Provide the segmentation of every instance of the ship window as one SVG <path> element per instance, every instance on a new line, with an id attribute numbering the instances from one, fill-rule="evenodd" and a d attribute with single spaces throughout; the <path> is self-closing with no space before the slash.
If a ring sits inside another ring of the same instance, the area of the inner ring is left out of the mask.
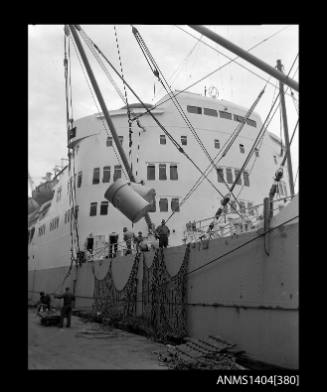
<path id="1" fill-rule="evenodd" d="M 77 221 L 78 218 L 79 206 L 75 206 L 75 218 Z"/>
<path id="2" fill-rule="evenodd" d="M 230 185 L 231 184 L 233 183 L 233 179 L 232 170 L 231 168 L 227 168 L 226 171 L 226 175 L 227 181 Z"/>
<path id="3" fill-rule="evenodd" d="M 278 164 L 277 159 L 278 158 L 274 155 L 273 157 L 275 165 L 276 164 L 277 165 Z"/>
<path id="4" fill-rule="evenodd" d="M 187 111 L 190 113 L 202 114 L 202 108 L 200 107 L 187 105 Z"/>
<path id="5" fill-rule="evenodd" d="M 168 199 L 166 198 L 161 198 L 159 201 L 159 208 L 161 212 L 167 212 L 168 210 Z"/>
<path id="6" fill-rule="evenodd" d="M 91 183 L 95 184 L 99 184 L 100 180 L 100 168 L 94 168 L 93 175 L 93 182 Z"/>
<path id="7" fill-rule="evenodd" d="M 240 151 L 241 153 L 245 153 L 245 149 L 243 144 L 239 144 Z"/>
<path id="8" fill-rule="evenodd" d="M 243 174 L 244 185 L 246 186 L 250 186 L 249 175 L 250 174 L 246 171 L 244 171 Z"/>
<path id="9" fill-rule="evenodd" d="M 248 211 L 249 215 L 253 215 L 252 216 L 254 215 L 253 203 L 250 203 L 249 201 L 248 206 Z"/>
<path id="10" fill-rule="evenodd" d="M 100 211 L 100 215 L 107 215 L 108 213 L 108 203 L 109 205 L 108 201 L 103 201 L 101 202 Z"/>
<path id="11" fill-rule="evenodd" d="M 237 122 L 245 123 L 245 118 L 239 115 L 234 114 L 234 121 L 239 121 Z"/>
<path id="12" fill-rule="evenodd" d="M 113 140 L 112 142 L 113 138 L 111 137 L 107 137 L 106 143 L 106 147 L 107 145 L 108 147 L 113 145 Z"/>
<path id="13" fill-rule="evenodd" d="M 187 145 L 187 136 L 181 136 L 181 144 L 183 145 Z"/>
<path id="14" fill-rule="evenodd" d="M 219 111 L 220 117 L 221 118 L 230 119 L 231 121 L 232 117 L 232 114 L 228 112 L 224 111 Z"/>
<path id="15" fill-rule="evenodd" d="M 160 135 L 160 144 L 165 145 L 166 143 L 166 136 L 164 135 Z"/>
<path id="16" fill-rule="evenodd" d="M 220 141 L 217 139 L 215 139 L 214 142 L 214 147 L 217 149 L 221 148 L 220 147 Z"/>
<path id="17" fill-rule="evenodd" d="M 73 128 L 68 131 L 68 139 L 75 138 L 76 136 L 76 127 Z"/>
<path id="18" fill-rule="evenodd" d="M 218 117 L 218 114 L 216 110 L 215 109 L 205 108 L 204 109 L 204 115 L 215 116 L 213 117 Z"/>
<path id="19" fill-rule="evenodd" d="M 159 164 L 159 180 L 167 180 L 166 168 L 166 164 Z"/>
<path id="20" fill-rule="evenodd" d="M 172 198 L 171 203 L 171 210 L 174 212 L 178 212 L 180 211 L 179 204 L 179 198 Z"/>
<path id="21" fill-rule="evenodd" d="M 147 180 L 155 180 L 155 165 L 147 165 Z"/>
<path id="22" fill-rule="evenodd" d="M 218 168 L 217 170 L 218 182 L 223 183 L 224 181 L 224 173 L 223 168 Z"/>
<path id="23" fill-rule="evenodd" d="M 245 213 L 245 203 L 242 201 L 239 202 L 240 207 L 240 211 L 241 213 Z"/>
<path id="24" fill-rule="evenodd" d="M 78 188 L 81 187 L 82 181 L 82 172 L 81 170 L 78 174 L 77 185 Z"/>
<path id="25" fill-rule="evenodd" d="M 246 121 L 248 125 L 255 127 L 257 126 L 256 121 L 253 120 L 248 118 Z"/>
<path id="26" fill-rule="evenodd" d="M 235 169 L 235 180 L 240 172 L 240 170 Z M 239 177 L 239 178 L 236 183 L 236 184 L 241 185 L 242 185 L 241 177 Z"/>
<path id="27" fill-rule="evenodd" d="M 96 216 L 97 212 L 97 202 L 92 202 L 90 205 L 90 216 Z"/>
<path id="28" fill-rule="evenodd" d="M 175 164 L 171 164 L 170 167 L 170 180 L 178 180 L 178 178 L 177 165 Z"/>
<path id="29" fill-rule="evenodd" d="M 152 203 L 151 204 L 151 208 L 150 206 L 149 212 L 156 212 L 156 201 L 155 197 Z"/>
<path id="30" fill-rule="evenodd" d="M 33 238 L 35 231 L 35 227 L 33 227 L 30 232 L 30 235 L 29 242 L 31 242 Z"/>
<path id="31" fill-rule="evenodd" d="M 237 212 L 237 205 L 235 201 L 233 200 L 231 201 L 230 202 L 230 209 L 231 213 L 235 213 L 236 210 Z"/>
<path id="32" fill-rule="evenodd" d="M 110 166 L 107 166 L 103 168 L 103 177 L 102 181 L 103 183 L 107 183 L 110 182 L 110 178 L 111 170 Z"/>
<path id="33" fill-rule="evenodd" d="M 121 178 L 122 174 L 122 169 L 121 165 L 118 165 L 114 166 L 114 172 L 113 181 L 115 181 L 120 178 Z"/>
<path id="34" fill-rule="evenodd" d="M 123 136 L 118 136 L 119 141 L 121 144 L 122 146 L 123 142 Z"/>
<path id="35" fill-rule="evenodd" d="M 255 148 L 255 153 L 256 157 L 259 157 L 259 149 L 257 148 Z"/>

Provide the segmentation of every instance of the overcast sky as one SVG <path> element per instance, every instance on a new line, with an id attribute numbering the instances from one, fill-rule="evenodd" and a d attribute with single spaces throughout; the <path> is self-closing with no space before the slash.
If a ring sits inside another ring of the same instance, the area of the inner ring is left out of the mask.
<path id="1" fill-rule="evenodd" d="M 60 158 L 67 158 L 66 137 L 66 116 L 63 60 L 64 56 L 64 25 L 31 25 L 28 30 L 28 97 L 29 126 L 28 131 L 29 155 L 29 172 L 37 186 L 47 171 L 52 171 L 55 165 L 60 165 Z M 205 42 L 230 58 L 235 58 L 233 54 L 204 37 L 197 43 L 201 35 L 187 26 L 180 26 L 185 32 L 173 25 L 136 25 L 139 31 L 164 75 L 172 84 L 172 88 L 183 89 L 225 63 L 228 59 L 201 42 Z M 278 58 L 282 60 L 286 74 L 298 53 L 298 26 L 269 25 L 206 26 L 246 50 L 277 32 L 282 31 L 253 49 L 251 53 L 274 67 Z M 193 87 L 189 91 L 203 94 L 204 87 L 215 86 L 219 93 L 219 98 L 229 100 L 249 108 L 265 84 L 265 80 L 269 80 L 274 86 L 268 84 L 264 95 L 256 109 L 264 121 L 276 94 L 276 80 L 243 60 L 239 59 L 237 61 L 262 77 L 260 78 L 234 62 Z M 129 25 L 117 25 L 117 32 L 125 77 L 144 102 L 154 103 L 165 94 L 156 82 L 156 97 L 153 90 L 155 79 L 136 41 Z M 77 59 L 73 45 L 71 49 L 72 67 L 72 85 L 74 120 L 97 111 L 83 72 Z M 81 25 L 84 30 L 119 70 L 119 63 L 113 25 Z M 109 110 L 121 107 L 123 103 L 90 54 L 87 52 Z M 290 135 L 297 121 L 297 112 L 291 96 L 286 96 L 286 100 Z M 298 167 L 298 130 L 292 148 L 293 172 L 295 177 Z M 278 112 L 268 129 L 280 137 L 280 119 Z M 291 74 L 298 82 L 298 72 L 294 75 L 298 65 L 297 61 Z M 129 102 L 137 101 L 128 93 Z M 122 91 L 122 84 L 114 77 Z M 298 100 L 298 94 L 294 91 L 295 96 Z M 196 37 L 191 37 L 187 32 Z"/>

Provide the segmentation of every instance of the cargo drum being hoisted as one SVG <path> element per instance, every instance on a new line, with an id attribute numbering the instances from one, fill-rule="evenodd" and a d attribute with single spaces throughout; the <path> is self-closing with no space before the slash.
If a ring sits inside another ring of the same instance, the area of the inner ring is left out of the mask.
<path id="1" fill-rule="evenodd" d="M 118 179 L 111 185 L 105 193 L 105 198 L 111 202 L 118 210 L 134 223 L 138 222 L 142 218 L 149 212 L 155 199 L 155 190 L 140 184 L 125 181 L 121 179 Z"/>

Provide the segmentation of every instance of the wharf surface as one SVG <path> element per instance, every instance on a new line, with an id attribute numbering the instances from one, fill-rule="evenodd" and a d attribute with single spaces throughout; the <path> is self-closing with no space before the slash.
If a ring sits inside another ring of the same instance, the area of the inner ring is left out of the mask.
<path id="1" fill-rule="evenodd" d="M 71 328 L 59 328 L 55 326 L 45 327 L 40 325 L 40 319 L 36 314 L 35 310 L 28 309 L 28 369 L 139 369 L 149 369 L 164 370 L 169 368 L 160 364 L 156 352 L 165 349 L 164 345 L 151 341 L 145 337 L 93 322 L 85 321 L 78 317 L 72 316 Z"/>

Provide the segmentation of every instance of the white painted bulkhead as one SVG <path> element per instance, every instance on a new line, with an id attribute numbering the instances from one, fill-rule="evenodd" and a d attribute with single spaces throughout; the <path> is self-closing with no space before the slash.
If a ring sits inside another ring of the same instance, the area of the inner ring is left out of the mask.
<path id="1" fill-rule="evenodd" d="M 111 231 L 117 232 L 122 240 L 122 229 L 125 225 L 131 229 L 131 223 L 113 206 L 109 204 L 108 215 L 99 215 L 100 204 L 104 200 L 104 193 L 113 181 L 114 166 L 119 164 L 113 148 L 106 145 L 107 135 L 103 126 L 103 116 L 93 115 L 75 121 L 76 137 L 71 139 L 75 150 L 75 173 L 83 172 L 81 188 L 77 187 L 76 202 L 79 207 L 78 222 L 80 245 L 82 249 L 86 238 L 89 234 L 108 236 Z M 171 198 L 178 198 L 180 202 L 200 175 L 194 167 L 172 144 L 167 137 L 166 144 L 160 144 L 160 135 L 164 134 L 149 115 L 145 115 L 140 118 L 141 129 L 133 122 L 133 135 L 132 158 L 133 168 L 137 181 L 144 180 L 146 184 L 156 189 L 156 212 L 151 212 L 150 217 L 156 226 L 171 215 Z M 51 205 L 45 217 L 35 224 L 35 233 L 29 247 L 29 270 L 44 269 L 70 265 L 70 232 L 69 223 L 64 223 L 64 214 L 69 209 L 68 172 L 66 168 L 60 176 Z M 202 114 L 190 113 L 186 110 L 188 105 L 224 111 L 244 116 L 249 108 L 243 108 L 228 102 L 185 92 L 178 95 L 178 99 L 193 126 L 212 157 L 218 153 L 219 149 L 215 148 L 215 139 L 219 139 L 220 149 L 239 123 L 235 121 Z M 281 160 L 279 143 L 267 133 L 255 165 L 250 175 L 250 186 L 244 186 L 239 199 L 258 205 L 268 193 L 276 170 Z M 168 225 L 171 231 L 170 245 L 180 245 L 186 223 L 190 220 L 197 220 L 213 216 L 220 206 L 221 198 L 205 179 L 193 195 L 169 221 Z M 181 145 L 181 136 L 187 136 L 187 145 L 181 146 L 203 171 L 209 165 L 208 160 L 184 122 L 180 117 L 172 103 L 168 101 L 157 108 L 153 113 Z M 220 167 L 240 168 L 258 133 L 262 123 L 258 115 L 253 114 L 249 117 L 257 122 L 257 127 L 245 125 L 240 135 L 225 158 L 221 162 Z M 129 157 L 128 136 L 128 126 L 126 109 L 111 111 L 112 118 L 119 136 L 123 136 L 123 148 Z M 218 182 L 216 170 L 212 170 L 209 176 L 223 195 L 228 192 L 224 184 Z M 177 164 L 178 180 L 169 180 L 169 167 L 170 163 Z M 111 177 L 109 183 L 102 183 L 103 166 L 111 166 Z M 147 180 L 147 164 L 155 164 L 156 180 Z M 159 166 L 162 162 L 166 164 L 167 180 L 158 180 Z M 168 198 L 168 212 L 159 212 L 159 198 Z M 147 233 L 145 221 L 141 220 L 133 227 L 133 231 Z M 92 184 L 93 170 L 100 167 L 100 184 Z M 59 216 L 59 225 L 55 230 L 49 231 L 50 221 Z M 98 203 L 96 216 L 90 216 L 90 205 L 93 201 Z M 45 235 L 38 236 L 38 228 L 45 223 Z M 236 185 L 234 192 L 237 195 L 242 185 Z M 241 153 L 239 143 L 244 145 L 245 153 Z M 144 109 L 133 109 L 134 113 L 144 112 Z M 283 181 L 287 182 L 287 174 L 285 170 Z M 62 197 L 58 198 L 60 188 Z"/>

